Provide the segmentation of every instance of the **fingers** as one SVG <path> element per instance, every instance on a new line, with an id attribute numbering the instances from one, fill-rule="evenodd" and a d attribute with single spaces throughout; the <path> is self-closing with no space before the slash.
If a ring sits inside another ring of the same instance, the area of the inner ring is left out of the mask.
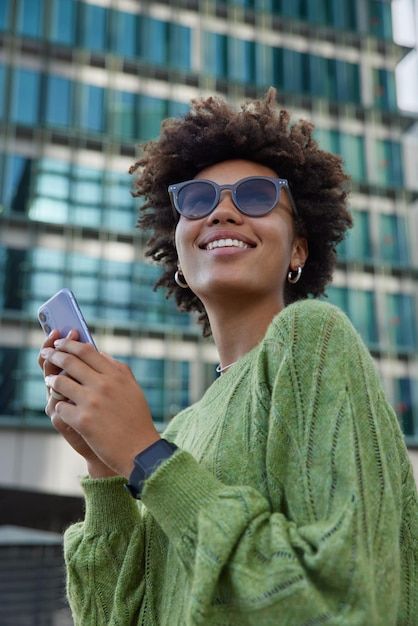
<path id="1" fill-rule="evenodd" d="M 46 339 L 43 343 L 41 347 L 41 349 L 52 347 L 54 346 L 54 341 L 59 338 L 59 334 L 58 330 L 54 329 L 50 333 Z M 38 359 L 38 363 L 42 370 L 43 369 L 44 359 L 40 353 L 39 352 Z"/>
<path id="2" fill-rule="evenodd" d="M 94 385 L 98 372 L 84 361 L 75 355 L 57 348 L 45 348 L 40 351 L 45 360 L 45 364 L 49 364 L 49 368 L 53 368 L 50 372 L 48 368 L 44 368 L 46 375 L 51 374 L 55 375 L 63 369 L 68 376 L 81 383 L 87 385 L 89 384 Z M 80 344 L 81 348 L 78 353 L 83 354 L 91 348 L 96 352 L 95 348 L 86 344 Z M 77 344 L 80 342 L 70 342 Z"/>
<path id="3" fill-rule="evenodd" d="M 59 401 L 65 399 L 70 399 L 76 404 L 80 404 L 83 398 L 84 393 L 82 387 L 79 383 L 65 375 L 59 374 L 57 375 L 50 375 L 45 377 L 45 384 L 51 389 L 50 398 L 53 400 Z"/>
<path id="4" fill-rule="evenodd" d="M 48 336 L 42 345 L 39 354 L 38 359 L 38 363 L 41 368 L 44 372 L 44 375 L 53 374 L 57 374 L 60 370 L 60 368 L 51 364 L 52 363 L 45 362 L 45 358 L 42 354 L 42 350 L 49 349 L 47 348 L 54 349 L 54 342 L 61 337 L 58 330 L 54 328 Z M 69 338 L 73 339 L 77 339 L 79 333 L 75 330 L 71 330 L 69 334 Z"/>
<path id="5" fill-rule="evenodd" d="M 99 353 L 93 345 L 88 343 L 84 343 L 67 338 L 54 341 L 54 350 L 48 347 L 41 351 L 42 356 L 51 362 L 62 367 L 73 377 L 74 373 L 70 371 L 69 367 L 78 361 L 99 373 L 109 373 L 112 367 L 108 359 L 104 358 L 102 353 Z M 66 355 L 71 355 L 67 360 Z M 67 368 L 67 362 L 69 365 Z"/>

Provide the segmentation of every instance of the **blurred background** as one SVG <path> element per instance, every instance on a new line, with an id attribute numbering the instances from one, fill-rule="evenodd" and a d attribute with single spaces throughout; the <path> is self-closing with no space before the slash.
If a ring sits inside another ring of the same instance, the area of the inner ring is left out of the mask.
<path id="1" fill-rule="evenodd" d="M 322 148 L 341 154 L 354 182 L 351 203 L 355 226 L 339 248 L 339 263 L 327 297 L 349 315 L 374 357 L 386 391 L 398 415 L 414 466 L 418 473 L 418 6 L 417 0 L 158 0 L 0 0 L 0 626 L 71 624 L 63 597 L 61 530 L 83 515 L 78 478 L 85 471 L 82 461 L 59 439 L 44 412 L 45 390 L 36 359 L 43 335 L 35 316 L 39 305 L 64 285 L 74 291 L 100 348 L 129 364 L 145 392 L 156 423 L 161 429 L 174 414 L 200 397 L 216 375 L 217 353 L 211 341 L 204 339 L 193 315 L 178 312 L 162 291 L 151 291 L 160 270 L 143 258 L 144 235 L 134 229 L 139 201 L 131 198 L 128 168 L 136 159 L 138 143 L 157 136 L 162 118 L 184 114 L 192 96 L 220 94 L 235 103 L 263 95 L 270 84 L 278 88 L 280 104 L 290 109 L 295 119 L 308 116 L 316 125 L 316 136 Z"/>

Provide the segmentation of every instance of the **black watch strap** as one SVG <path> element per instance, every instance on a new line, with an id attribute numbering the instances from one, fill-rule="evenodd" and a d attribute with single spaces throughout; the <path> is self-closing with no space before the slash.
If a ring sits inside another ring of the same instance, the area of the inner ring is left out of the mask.
<path id="1" fill-rule="evenodd" d="M 178 449 L 176 445 L 162 438 L 152 444 L 147 448 L 138 454 L 134 459 L 134 467 L 130 475 L 128 482 L 125 487 L 134 498 L 140 499 L 143 487 L 145 481 L 157 468 L 161 464 L 171 456 Z"/>

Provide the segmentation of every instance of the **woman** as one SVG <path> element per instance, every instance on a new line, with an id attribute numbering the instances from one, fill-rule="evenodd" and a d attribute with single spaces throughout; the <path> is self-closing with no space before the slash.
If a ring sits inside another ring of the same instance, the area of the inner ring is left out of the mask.
<path id="1" fill-rule="evenodd" d="M 410 465 L 397 418 L 385 398 L 373 361 L 347 317 L 339 309 L 315 298 L 323 293 L 335 265 L 335 246 L 352 222 L 346 207 L 346 178 L 339 158 L 320 150 L 312 137 L 312 125 L 302 120 L 291 128 L 287 112 L 275 110 L 275 91 L 270 89 L 265 100 L 250 102 L 237 112 L 219 98 L 196 101 L 186 118 L 165 121 L 159 141 L 147 143 L 142 158 L 131 170 L 139 170 L 135 194 L 147 198 L 140 224 L 151 232 L 147 253 L 164 266 L 159 285 L 166 286 L 183 310 L 199 312 L 205 335 L 212 334 L 220 355 L 219 376 L 200 401 L 174 417 L 161 437 L 154 427 L 146 399 L 127 366 L 76 341 L 76 335 L 58 340 L 54 332 L 45 343 L 40 358 L 51 393 L 46 409 L 55 427 L 86 460 L 89 476 L 82 481 L 86 499 L 86 520 L 67 529 L 65 540 L 69 598 L 76 624 L 191 625 L 413 625 L 417 612 L 417 496 Z M 56 376 L 64 368 L 69 376 Z"/>

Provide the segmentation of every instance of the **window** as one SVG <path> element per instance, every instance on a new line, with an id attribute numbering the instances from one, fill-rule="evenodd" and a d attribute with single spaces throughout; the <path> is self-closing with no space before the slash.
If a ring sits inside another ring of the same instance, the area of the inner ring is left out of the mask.
<path id="1" fill-rule="evenodd" d="M 141 22 L 140 31 L 141 35 L 140 42 L 140 56 L 146 61 L 153 64 L 160 65 L 167 63 L 168 26 L 166 22 L 146 17 L 142 17 Z"/>
<path id="2" fill-rule="evenodd" d="M 2 193 L 3 191 L 3 203 L 6 209 L 22 213 L 26 211 L 28 201 L 30 192 L 32 165 L 32 160 L 15 155 L 6 158 L 4 179 Z"/>
<path id="3" fill-rule="evenodd" d="M 338 250 L 341 255 L 348 260 L 365 261 L 371 260 L 373 256 L 370 234 L 370 222 L 369 213 L 366 211 L 352 211 L 353 221 L 353 228 L 347 231 L 346 237 L 339 245 Z"/>
<path id="4" fill-rule="evenodd" d="M 227 71 L 227 39 L 224 35 L 213 33 L 205 32 L 203 33 L 202 42 L 203 68 L 206 73 L 217 78 L 222 78 L 226 77 Z"/>
<path id="5" fill-rule="evenodd" d="M 11 3 L 12 0 L 3 0 L 0 3 L 0 30 L 10 30 Z"/>
<path id="6" fill-rule="evenodd" d="M 364 144 L 364 137 L 356 135 L 351 135 L 344 133 L 339 133 L 339 147 L 338 151 L 344 159 L 345 165 L 350 175 L 357 181 L 364 181 L 367 177 Z"/>
<path id="7" fill-rule="evenodd" d="M 399 379 L 394 379 L 394 407 L 400 422 L 402 430 L 406 437 L 413 437 L 416 439 L 418 436 L 418 425 L 415 425 L 415 421 L 414 416 L 418 417 L 418 381 L 414 381 L 409 378 L 401 378 Z"/>
<path id="8" fill-rule="evenodd" d="M 255 56 L 254 43 L 240 39 L 234 38 L 228 38 L 227 59 L 228 57 L 228 78 L 238 82 L 254 82 L 255 72 Z"/>
<path id="9" fill-rule="evenodd" d="M 42 36 L 42 17 L 44 14 L 45 9 L 42 0 L 20 0 L 18 19 L 18 27 L 17 32 L 22 35 L 32 37 L 38 37 Z"/>
<path id="10" fill-rule="evenodd" d="M 72 84 L 70 80 L 59 76 L 49 75 L 47 79 L 46 121 L 47 124 L 53 126 L 61 126 L 65 127 L 71 125 L 71 111 L 72 89 Z"/>
<path id="11" fill-rule="evenodd" d="M 160 131 L 161 120 L 166 117 L 166 100 L 141 95 L 139 98 L 139 110 L 140 118 L 139 122 L 140 132 L 140 139 L 143 141 L 157 137 Z"/>
<path id="12" fill-rule="evenodd" d="M 349 316 L 354 326 L 369 347 L 377 347 L 378 341 L 378 334 L 376 318 L 375 295 L 372 291 L 358 290 L 349 290 Z"/>
<path id="13" fill-rule="evenodd" d="M 0 119 L 4 118 L 5 112 L 5 95 L 6 91 L 5 87 L 6 75 L 6 70 L 4 66 L 5 65 L 0 64 Z"/>
<path id="14" fill-rule="evenodd" d="M 190 52 L 191 40 L 191 33 L 190 28 L 175 24 L 170 24 L 169 31 L 169 53 L 167 61 L 171 67 L 180 70 L 189 70 L 191 66 Z"/>
<path id="15" fill-rule="evenodd" d="M 379 255 L 380 259 L 395 265 L 407 266 L 409 263 L 409 254 L 405 222 L 405 218 L 397 215 L 389 215 L 383 214 L 379 216 Z"/>
<path id="16" fill-rule="evenodd" d="M 392 27 L 391 4 L 392 3 L 380 0 L 368 0 L 369 26 L 369 31 L 373 36 L 388 39 L 392 39 Z"/>
<path id="17" fill-rule="evenodd" d="M 283 49 L 283 81 L 282 88 L 286 91 L 292 93 L 302 93 L 306 91 L 309 83 L 307 61 L 308 61 L 307 56 L 297 51 L 287 49 Z"/>
<path id="18" fill-rule="evenodd" d="M 417 340 L 416 336 L 414 302 L 412 296 L 408 294 L 401 294 L 387 294 L 385 307 L 387 336 L 386 341 L 388 348 L 403 352 L 412 353 L 417 349 Z"/>
<path id="19" fill-rule="evenodd" d="M 104 132 L 105 119 L 104 102 L 105 91 L 103 88 L 90 85 L 80 85 L 81 103 L 80 127 L 84 130 L 97 133 Z"/>
<path id="20" fill-rule="evenodd" d="M 104 52 L 106 49 L 106 38 L 107 34 L 106 30 L 107 20 L 107 9 L 91 4 L 84 4 L 83 2 L 84 13 L 82 21 L 82 38 L 81 42 L 84 47 L 90 50 L 98 52 Z"/>
<path id="21" fill-rule="evenodd" d="M 70 45 L 74 45 L 75 41 L 76 9 L 77 5 L 76 3 L 68 0 L 53 0 L 51 19 L 51 35 L 50 39 L 54 42 Z"/>
<path id="22" fill-rule="evenodd" d="M 137 52 L 136 39 L 138 24 L 138 17 L 131 13 L 116 11 L 111 12 L 110 26 L 111 28 L 111 50 L 117 54 L 127 57 L 135 57 Z"/>
<path id="23" fill-rule="evenodd" d="M 385 186 L 402 187 L 403 183 L 401 145 L 397 142 L 390 140 L 377 140 L 376 143 L 377 169 L 377 183 Z"/>
<path id="24" fill-rule="evenodd" d="M 396 87 L 394 73 L 383 69 L 373 69 L 373 80 L 374 102 L 380 109 L 395 111 L 397 110 Z"/>
<path id="25" fill-rule="evenodd" d="M 258 86 L 265 87 L 269 86 L 275 82 L 273 75 L 273 52 L 274 48 L 263 44 L 255 43 L 255 82 Z"/>
<path id="26" fill-rule="evenodd" d="M 338 102 L 349 102 L 360 103 L 360 98 L 359 69 L 358 65 L 342 61 L 336 60 L 335 63 L 336 88 L 336 94 Z"/>
<path id="27" fill-rule="evenodd" d="M 347 30 L 356 30 L 356 8 L 355 3 L 351 0 L 327 0 L 329 7 L 331 23 L 335 27 Z"/>
<path id="28" fill-rule="evenodd" d="M 329 302 L 339 307 L 350 319 L 366 344 L 371 348 L 377 346 L 378 342 L 378 334 L 375 307 L 375 296 L 373 292 L 360 290 L 353 290 L 341 287 L 329 286 L 326 292 L 329 298 Z"/>
<path id="29" fill-rule="evenodd" d="M 26 125 L 34 125 L 38 122 L 39 112 L 40 73 L 36 71 L 18 68 L 14 73 L 14 78 L 12 96 L 12 121 L 19 124 Z"/>
<path id="30" fill-rule="evenodd" d="M 134 93 L 128 92 L 112 92 L 110 100 L 110 109 L 111 125 L 114 135 L 122 140 L 132 140 L 138 138 L 137 119 L 137 112 L 138 110 L 137 97 Z"/>

